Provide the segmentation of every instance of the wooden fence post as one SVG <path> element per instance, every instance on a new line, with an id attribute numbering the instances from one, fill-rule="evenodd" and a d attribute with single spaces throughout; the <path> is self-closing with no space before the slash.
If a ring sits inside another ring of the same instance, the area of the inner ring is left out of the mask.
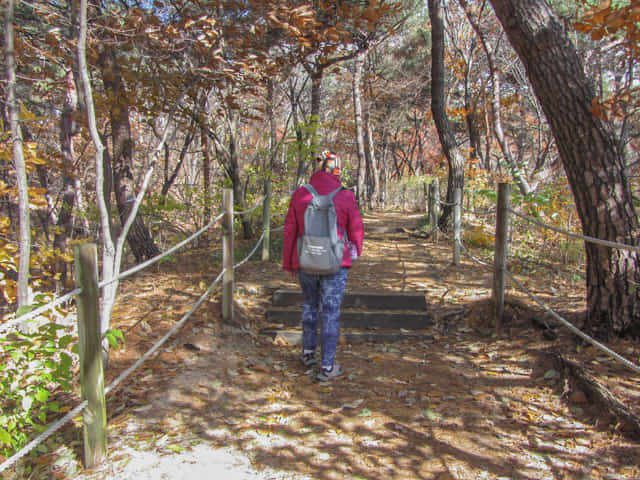
<path id="1" fill-rule="evenodd" d="M 100 464 L 105 458 L 107 449 L 106 420 L 106 403 L 104 389 L 104 376 L 99 308 L 97 245 L 89 243 L 74 246 L 76 286 L 83 290 L 77 297 L 80 373 L 81 390 L 82 398 L 89 403 L 83 413 L 84 458 L 86 468 L 92 468 Z"/>
<path id="2" fill-rule="evenodd" d="M 432 237 L 435 243 L 438 241 L 438 227 L 439 197 L 439 184 L 438 179 L 434 179 L 429 186 L 429 219 Z"/>
<path id="3" fill-rule="evenodd" d="M 461 188 L 454 188 L 454 204 L 453 208 L 454 218 L 454 240 L 453 263 L 455 265 L 460 265 L 461 235 L 461 230 L 462 190 Z"/>
<path id="4" fill-rule="evenodd" d="M 263 222 L 264 234 L 262 250 L 262 260 L 266 261 L 270 260 L 270 216 L 271 194 L 271 180 L 267 179 L 265 187 L 265 195 L 263 207 Z"/>
<path id="5" fill-rule="evenodd" d="M 403 212 L 406 212 L 408 210 L 407 205 L 407 184 L 405 183 L 403 183 L 402 188 L 402 206 L 401 208 Z"/>
<path id="6" fill-rule="evenodd" d="M 233 303 L 234 281 L 234 272 L 233 268 L 234 258 L 233 226 L 234 222 L 233 213 L 233 190 L 228 188 L 223 190 L 223 211 L 225 215 L 222 223 L 223 229 L 223 267 L 225 270 L 223 277 L 222 295 L 222 316 L 224 321 L 229 322 L 233 321 Z"/>
<path id="7" fill-rule="evenodd" d="M 494 273 L 492 298 L 493 298 L 496 320 L 496 330 L 499 334 L 502 329 L 504 311 L 504 307 L 506 276 L 505 272 L 506 268 L 509 224 L 509 215 L 508 210 L 510 206 L 510 184 L 506 183 L 500 183 L 498 187 L 498 198 L 496 220 L 494 257 Z"/>

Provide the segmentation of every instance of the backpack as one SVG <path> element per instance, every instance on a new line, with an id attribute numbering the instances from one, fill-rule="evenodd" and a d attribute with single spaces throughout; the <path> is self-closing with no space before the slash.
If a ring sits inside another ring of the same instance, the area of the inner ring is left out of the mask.
<path id="1" fill-rule="evenodd" d="M 306 209 L 304 215 L 304 233 L 298 240 L 297 250 L 301 269 L 306 273 L 320 275 L 329 275 L 338 272 L 342 263 L 345 246 L 346 238 L 340 238 L 338 234 L 337 217 L 333 200 L 334 196 L 344 188 L 342 186 L 326 195 L 320 195 L 311 184 L 303 185 L 313 197 Z"/>

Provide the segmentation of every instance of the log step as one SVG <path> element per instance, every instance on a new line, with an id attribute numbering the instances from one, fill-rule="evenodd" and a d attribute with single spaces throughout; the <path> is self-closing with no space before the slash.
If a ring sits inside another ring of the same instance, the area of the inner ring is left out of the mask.
<path id="1" fill-rule="evenodd" d="M 346 292 L 343 300 L 342 307 L 346 309 L 351 308 L 363 308 L 383 310 L 425 310 L 427 306 L 424 293 L 417 292 Z M 273 293 L 272 305 L 276 307 L 301 306 L 303 302 L 303 296 L 300 291 L 286 290 L 278 290 Z"/>
<path id="2" fill-rule="evenodd" d="M 379 310 L 374 311 L 358 310 L 343 308 L 341 311 L 340 320 L 341 328 L 368 329 L 375 328 L 415 330 L 425 329 L 430 327 L 432 323 L 431 315 L 425 311 L 401 311 Z M 301 309 L 293 307 L 272 307 L 267 310 L 266 319 L 269 324 L 287 326 L 300 326 L 301 322 Z"/>
<path id="3" fill-rule="evenodd" d="M 342 331 L 340 335 L 345 341 L 350 343 L 361 342 L 392 342 L 404 340 L 421 340 L 429 342 L 433 342 L 433 336 L 426 333 L 410 333 L 394 331 L 374 332 L 352 331 Z M 263 335 L 270 337 L 276 342 L 289 345 L 302 345 L 302 332 L 299 330 L 289 330 L 285 329 L 281 330 L 267 328 L 259 332 Z"/>

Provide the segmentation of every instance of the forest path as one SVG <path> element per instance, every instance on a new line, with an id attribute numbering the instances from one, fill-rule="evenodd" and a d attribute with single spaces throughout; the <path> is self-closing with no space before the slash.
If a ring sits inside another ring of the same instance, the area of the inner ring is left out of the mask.
<path id="1" fill-rule="evenodd" d="M 446 240 L 435 244 L 397 229 L 414 227 L 421 216 L 397 212 L 379 212 L 365 216 L 367 234 L 363 254 L 350 273 L 348 289 L 423 290 L 431 309 L 439 320 L 429 332 L 432 338 L 383 343 L 367 342 L 340 345 L 337 358 L 345 367 L 345 376 L 321 385 L 298 362 L 299 349 L 258 335 L 273 288 L 297 287 L 277 263 L 256 261 L 246 264 L 237 270 L 236 327 L 221 324 L 218 298 L 204 304 L 168 344 L 108 400 L 110 457 L 99 469 L 72 474 L 71 462 L 52 467 L 58 478 L 89 479 L 313 479 L 639 479 L 640 445 L 622 435 L 576 391 L 563 393 L 550 359 L 554 350 L 576 356 L 575 340 L 563 333 L 555 342 L 546 341 L 530 320 L 540 314 L 514 296 L 505 337 L 492 337 L 488 326 L 491 273 L 464 258 L 460 266 L 451 265 L 452 249 Z M 151 346 L 187 311 L 219 270 L 219 254 L 205 250 L 185 252 L 174 261 L 124 283 L 113 323 L 124 330 L 127 343 L 112 356 L 107 383 Z M 584 300 L 581 286 L 556 274 L 537 274 L 526 282 L 531 289 L 564 312 L 578 311 Z M 626 393 L 637 402 L 639 380 L 589 349 L 581 351 L 579 360 L 601 366 L 618 393 Z M 636 346 L 622 342 L 614 346 L 624 354 L 639 356 Z"/>

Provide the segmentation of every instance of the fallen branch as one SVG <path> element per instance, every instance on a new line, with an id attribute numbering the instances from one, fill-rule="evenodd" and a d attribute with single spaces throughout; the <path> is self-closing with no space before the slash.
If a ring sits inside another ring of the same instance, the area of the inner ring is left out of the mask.
<path id="1" fill-rule="evenodd" d="M 560 354 L 556 353 L 553 358 L 558 370 L 565 372 L 569 378 L 569 384 L 576 389 L 582 390 L 591 401 L 596 402 L 607 410 L 611 415 L 615 417 L 621 430 L 636 439 L 640 438 L 640 419 L 623 404 L 612 395 L 608 390 L 589 374 L 578 364 L 564 357 Z"/>

